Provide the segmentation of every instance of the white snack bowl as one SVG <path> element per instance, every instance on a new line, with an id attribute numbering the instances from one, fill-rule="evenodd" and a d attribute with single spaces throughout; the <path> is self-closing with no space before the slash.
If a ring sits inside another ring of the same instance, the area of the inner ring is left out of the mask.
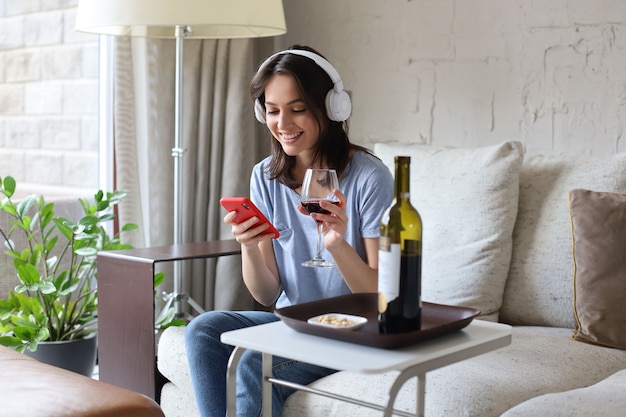
<path id="1" fill-rule="evenodd" d="M 346 314 L 340 313 L 326 313 L 308 319 L 306 323 L 310 324 L 325 327 L 338 329 L 342 329 L 355 330 L 363 326 L 368 322 L 367 318 L 360 316 Z M 319 321 L 324 318 L 339 320 L 343 319 L 348 320 L 352 323 L 348 325 L 337 325 L 329 323 L 326 323 Z"/>

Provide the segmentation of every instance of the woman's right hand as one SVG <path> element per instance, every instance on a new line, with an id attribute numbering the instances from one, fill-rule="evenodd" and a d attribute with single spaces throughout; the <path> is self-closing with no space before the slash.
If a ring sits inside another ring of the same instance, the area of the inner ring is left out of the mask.
<path id="1" fill-rule="evenodd" d="M 256 246 L 260 242 L 264 240 L 270 240 L 274 237 L 272 233 L 263 233 L 268 229 L 269 225 L 266 223 L 256 226 L 259 221 L 258 217 L 253 217 L 241 223 L 237 224 L 233 222 L 236 215 L 236 211 L 233 211 L 226 214 L 224 218 L 224 223 L 232 225 L 231 231 L 237 241 L 242 245 L 250 247 Z"/>
<path id="2" fill-rule="evenodd" d="M 273 233 L 266 233 L 269 225 L 265 223 L 258 225 L 259 220 L 256 216 L 238 224 L 234 223 L 236 212 L 228 212 L 224 218 L 224 222 L 231 225 L 232 234 L 242 247 L 242 276 L 246 286 L 256 301 L 265 306 L 269 306 L 276 301 L 281 291 L 280 280 L 272 243 Z"/>

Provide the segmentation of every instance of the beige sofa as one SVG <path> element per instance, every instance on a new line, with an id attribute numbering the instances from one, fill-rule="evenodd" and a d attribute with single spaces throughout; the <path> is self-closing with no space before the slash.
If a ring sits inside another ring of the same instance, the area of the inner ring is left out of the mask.
<path id="1" fill-rule="evenodd" d="M 377 144 L 375 150 L 388 166 L 392 167 L 394 155 L 411 155 L 411 198 L 424 220 L 423 300 L 479 308 L 484 320 L 497 320 L 513 325 L 513 338 L 510 346 L 426 374 L 426 416 L 611 416 L 622 415 L 626 405 L 626 318 L 624 296 L 626 292 L 626 265 L 612 260 L 626 245 L 626 154 L 595 158 L 580 156 L 551 156 L 526 154 L 516 141 L 474 149 L 448 149 L 406 144 Z M 161 405 L 168 417 L 198 415 L 194 403 L 184 349 L 182 328 L 169 328 L 159 341 L 158 368 L 169 381 L 162 390 Z M 373 402 L 384 403 L 394 374 L 367 376 L 339 372 L 311 384 L 316 388 L 340 392 Z M 286 402 L 283 416 L 367 416 L 379 413 L 304 392 L 295 392 Z M 397 409 L 413 412 L 415 408 L 415 380 L 406 383 L 396 403 Z M 610 213 L 594 221 L 590 215 L 597 197 L 614 197 Z M 579 194 L 570 217 L 569 194 L 576 188 L 595 192 Z M 590 255 L 589 246 L 599 250 Z"/>

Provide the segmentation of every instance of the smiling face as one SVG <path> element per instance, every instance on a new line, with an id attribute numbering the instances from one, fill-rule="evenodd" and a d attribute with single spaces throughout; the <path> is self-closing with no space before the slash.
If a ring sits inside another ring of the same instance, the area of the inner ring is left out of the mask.
<path id="1" fill-rule="evenodd" d="M 311 162 L 319 137 L 320 129 L 313 112 L 308 108 L 301 94 L 297 84 L 291 75 L 281 74 L 272 75 L 265 88 L 266 125 L 276 140 L 280 143 L 283 150 L 288 156 L 295 156 L 298 161 L 307 165 Z"/>

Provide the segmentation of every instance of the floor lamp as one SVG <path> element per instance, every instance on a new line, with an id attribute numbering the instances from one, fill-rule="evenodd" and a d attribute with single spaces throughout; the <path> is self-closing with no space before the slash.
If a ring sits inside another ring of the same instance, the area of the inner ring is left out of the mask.
<path id="1" fill-rule="evenodd" d="M 174 161 L 174 244 L 183 244 L 182 233 L 183 218 L 182 207 L 182 164 L 185 151 L 182 145 L 182 99 L 183 77 L 182 73 L 184 39 L 226 39 L 262 37 L 279 35 L 286 32 L 286 28 L 282 0 L 79 0 L 77 10 L 76 31 L 118 36 L 132 36 L 162 38 L 174 38 L 176 42 L 175 73 L 175 111 L 174 144 L 172 150 Z M 182 305 L 185 301 L 198 312 L 202 312 L 202 308 L 182 290 L 182 266 L 180 262 L 174 262 L 174 272 L 173 293 L 168 295 L 166 308 L 173 303 L 177 318 L 186 316 Z"/>

